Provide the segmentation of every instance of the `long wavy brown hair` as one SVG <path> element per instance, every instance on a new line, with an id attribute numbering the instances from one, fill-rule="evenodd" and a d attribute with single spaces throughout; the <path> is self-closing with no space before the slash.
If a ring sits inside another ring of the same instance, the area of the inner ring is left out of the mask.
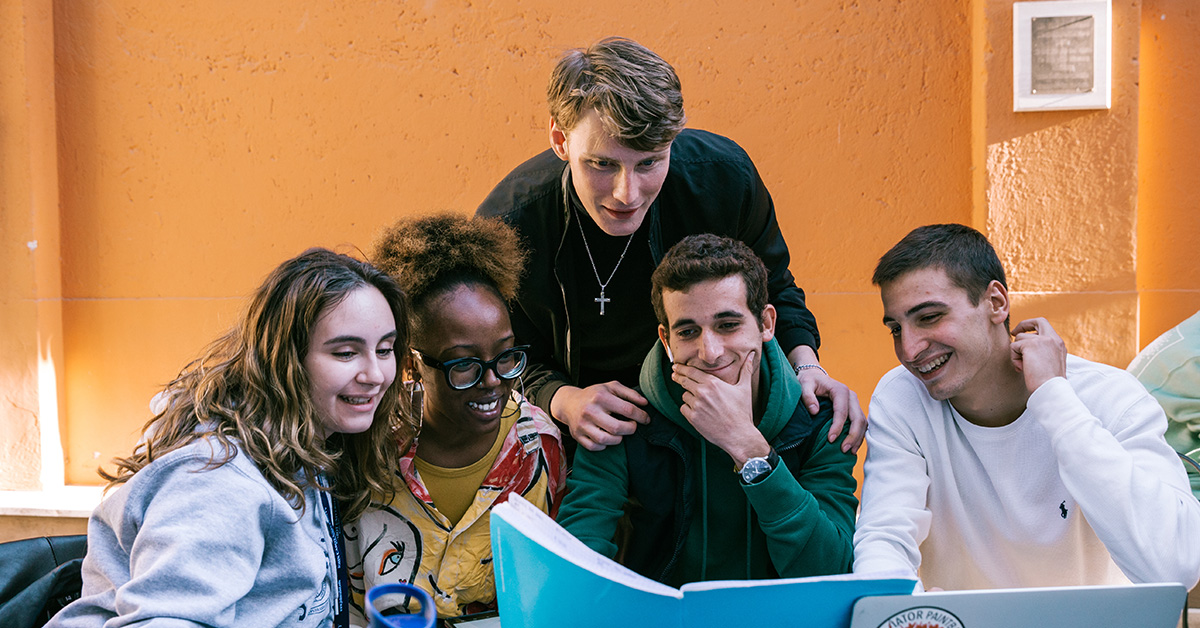
<path id="1" fill-rule="evenodd" d="M 249 456 L 271 484 L 297 509 L 304 510 L 304 489 L 317 486 L 316 477 L 323 472 L 332 480 L 333 493 L 343 505 L 346 520 L 353 520 L 368 506 L 371 494 L 392 495 L 397 454 L 410 444 L 419 424 L 399 386 L 392 385 L 383 395 L 370 429 L 360 434 L 335 434 L 322 439 L 319 418 L 311 400 L 309 376 L 304 367 L 312 330 L 321 316 L 357 289 L 368 285 L 379 290 L 388 302 L 396 323 L 395 356 L 407 355 L 409 343 L 409 305 L 403 292 L 389 276 L 368 263 L 323 249 L 311 249 L 277 267 L 256 291 L 238 325 L 208 346 L 200 357 L 186 366 L 163 392 L 164 406 L 145 426 L 143 439 L 128 458 L 114 458 L 115 474 L 99 471 L 111 488 L 124 482 L 156 459 L 197 440 L 213 439 L 222 446 L 208 467 L 221 467 L 240 451 Z"/>

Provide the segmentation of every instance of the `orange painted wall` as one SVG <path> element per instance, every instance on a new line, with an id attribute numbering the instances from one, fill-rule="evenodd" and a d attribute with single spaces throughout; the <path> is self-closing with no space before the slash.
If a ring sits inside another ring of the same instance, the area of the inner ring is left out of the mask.
<path id="1" fill-rule="evenodd" d="M 1125 367 L 1137 350 L 1137 295 L 1135 270 L 1139 49 L 1140 2 L 1127 0 L 1112 3 L 1112 107 L 1107 110 L 1037 112 L 1012 112 L 1012 1 L 987 3 L 988 41 L 996 43 L 986 63 L 988 99 L 986 109 L 987 230 L 1005 265 L 1014 295 L 1013 322 L 1036 316 L 1046 316 L 1074 354 Z"/>
<path id="2" fill-rule="evenodd" d="M 275 264 L 311 245 L 367 249 L 375 231 L 401 215 L 443 209 L 470 212 L 508 169 L 546 146 L 544 84 L 557 53 L 613 33 L 632 36 L 671 60 L 682 78 L 690 125 L 730 136 L 746 147 L 772 191 L 798 276 L 823 331 L 823 364 L 867 400 L 879 376 L 895 363 L 870 274 L 877 257 L 912 227 L 933 222 L 966 222 L 991 231 L 1004 251 L 1024 311 L 1061 316 L 1068 341 L 1091 357 L 1119 364 L 1135 351 L 1139 256 L 1162 235 L 1135 230 L 1136 200 L 1145 204 L 1146 171 L 1135 186 L 1140 151 L 1137 47 L 1140 2 L 1117 2 L 1114 111 L 1033 115 L 1011 113 L 1011 0 L 933 0 L 910 2 L 820 0 L 754 5 L 616 1 L 599 6 L 550 2 L 207 2 L 191 6 L 135 0 L 88 3 L 41 0 L 53 8 L 52 89 L 57 167 L 53 171 L 61 242 L 60 285 L 64 356 L 56 362 L 64 390 L 62 416 L 69 482 L 95 482 L 94 467 L 131 449 L 151 395 L 234 318 L 243 298 Z M 1195 50 L 1196 18 L 1185 43 L 1174 30 L 1167 56 Z M 1101 343 L 1090 332 L 1115 319 L 1120 331 Z M 1 116 L 19 110 L 21 101 L 5 97 Z M 6 194 L 17 173 L 0 171 Z M 1180 186 L 1194 200 L 1200 183 Z M 1065 229 L 1039 239 L 1038 228 Z M 1164 201 L 1166 217 L 1183 211 Z M 3 235 L 6 246 L 25 237 Z"/>
<path id="3" fill-rule="evenodd" d="M 1200 5 L 1193 0 L 1143 0 L 1141 31 L 1141 93 L 1139 155 L 1137 281 L 1141 296 L 1140 347 L 1200 309 L 1200 122 Z"/>
<path id="4" fill-rule="evenodd" d="M 773 193 L 795 257 L 793 265 L 824 327 L 826 365 L 865 394 L 891 359 L 868 275 L 875 258 L 910 226 L 931 220 L 965 220 L 970 182 L 967 144 L 969 32 L 961 2 L 844 5 L 841 1 L 765 6 L 755 12 L 733 3 L 695 12 L 678 3 L 615 2 L 591 11 L 548 1 L 503 5 L 460 3 L 216 3 L 197 8 L 126 0 L 99 5 L 59 2 L 55 12 L 66 340 L 68 475 L 72 481 L 89 481 L 97 464 L 129 449 L 153 391 L 234 317 L 242 296 L 277 262 L 310 245 L 367 247 L 376 229 L 403 214 L 443 208 L 469 212 L 510 168 L 546 146 L 544 84 L 557 53 L 616 32 L 635 37 L 673 62 L 682 77 L 690 124 L 735 137 L 755 159 Z"/>
<path id="5" fill-rule="evenodd" d="M 51 0 L 32 0 L 21 3 L 0 1 L 0 490 L 39 488 L 41 481 L 41 416 L 53 416 L 62 398 L 57 369 L 62 362 L 61 283 L 59 273 L 59 220 L 55 161 L 53 16 Z"/>

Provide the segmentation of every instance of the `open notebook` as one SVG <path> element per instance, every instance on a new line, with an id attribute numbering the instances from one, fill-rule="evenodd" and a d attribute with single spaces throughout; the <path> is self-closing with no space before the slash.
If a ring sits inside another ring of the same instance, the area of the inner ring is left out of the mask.
<path id="1" fill-rule="evenodd" d="M 515 494 L 492 510 L 490 522 L 499 609 L 504 628 L 613 628 L 636 627 L 666 628 L 795 627 L 848 628 L 853 602 L 863 596 L 911 593 L 917 581 L 903 573 L 857 574 L 771 580 L 714 581 L 690 583 L 677 590 L 633 572 L 588 548 L 538 509 Z"/>
<path id="2" fill-rule="evenodd" d="M 860 598 L 853 607 L 850 628 L 1000 628 L 1023 627 L 1086 628 L 1176 628 L 1188 593 L 1181 584 L 1141 584 L 1124 586 L 1064 587 L 938 592 L 909 595 L 894 595 Z"/>

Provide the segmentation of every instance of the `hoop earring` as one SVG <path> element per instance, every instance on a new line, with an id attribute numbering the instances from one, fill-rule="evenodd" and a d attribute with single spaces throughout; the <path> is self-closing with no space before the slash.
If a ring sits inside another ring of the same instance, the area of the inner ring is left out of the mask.
<path id="1" fill-rule="evenodd" d="M 417 417 L 417 434 L 418 436 L 423 426 L 423 387 L 418 378 L 405 384 L 408 390 L 410 401 L 410 411 Z"/>

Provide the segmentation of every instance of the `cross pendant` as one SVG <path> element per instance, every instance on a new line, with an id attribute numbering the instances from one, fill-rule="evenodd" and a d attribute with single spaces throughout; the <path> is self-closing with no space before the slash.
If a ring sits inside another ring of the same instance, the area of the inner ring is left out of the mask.
<path id="1" fill-rule="evenodd" d="M 604 297 L 604 290 L 601 290 L 599 297 L 594 299 L 594 301 L 600 304 L 600 315 L 605 315 L 605 304 L 611 301 L 611 299 Z"/>

